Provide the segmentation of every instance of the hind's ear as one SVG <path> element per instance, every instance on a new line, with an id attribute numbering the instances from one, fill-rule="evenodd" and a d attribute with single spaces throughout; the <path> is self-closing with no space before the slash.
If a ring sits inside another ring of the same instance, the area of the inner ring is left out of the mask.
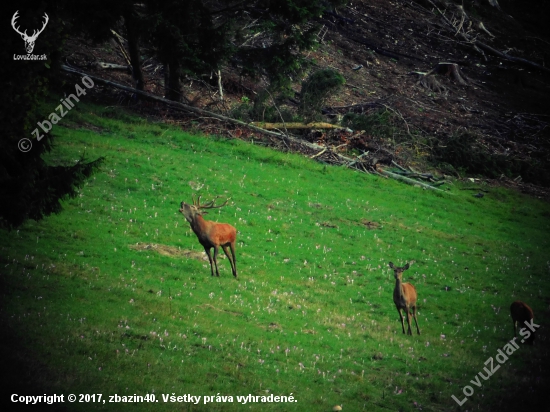
<path id="1" fill-rule="evenodd" d="M 403 270 L 405 270 L 409 269 L 410 265 L 409 267 L 409 263 L 407 263 L 403 268 Z"/>
<path id="2" fill-rule="evenodd" d="M 391 262 L 389 262 L 389 267 L 393 269 L 394 268 L 394 264 Z"/>

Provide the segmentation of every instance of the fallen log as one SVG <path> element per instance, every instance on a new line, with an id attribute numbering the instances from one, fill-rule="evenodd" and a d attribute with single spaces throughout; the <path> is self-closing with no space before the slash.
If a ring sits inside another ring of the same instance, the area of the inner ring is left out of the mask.
<path id="1" fill-rule="evenodd" d="M 359 161 L 362 155 L 355 159 L 350 158 L 337 153 L 327 147 L 303 141 L 295 137 L 267 130 L 239 120 L 230 118 L 219 114 L 163 98 L 147 92 L 106 80 L 100 78 L 86 73 L 62 64 L 61 69 L 69 73 L 81 76 L 87 76 L 98 83 L 113 87 L 148 98 L 155 101 L 161 102 L 171 107 L 203 116 L 207 116 L 238 125 L 247 127 L 260 133 L 275 137 L 285 142 L 289 142 L 307 147 L 313 150 L 320 151 L 317 155 L 327 152 L 334 156 L 344 165 L 352 166 L 357 164 L 362 165 Z M 382 170 L 378 171 L 373 171 L 373 173 L 404 181 L 410 184 L 417 185 L 429 189 L 449 193 L 429 185 L 389 172 Z M 357 167 L 354 167 L 355 170 L 362 170 Z M 362 167 L 365 172 L 368 173 L 366 169 Z"/>
<path id="2" fill-rule="evenodd" d="M 197 114 L 202 116 L 206 116 L 230 123 L 246 127 L 263 134 L 275 137 L 283 141 L 307 147 L 316 151 L 328 150 L 325 146 L 315 144 L 304 141 L 292 136 L 264 129 L 254 125 L 255 124 L 248 123 L 189 105 L 160 97 L 150 93 L 97 77 L 62 64 L 61 69 L 69 73 L 76 74 L 82 76 L 88 76 L 96 82 L 102 84 L 142 96 L 155 101 L 161 102 L 173 108 Z M 343 163 L 348 163 L 355 160 L 337 153 L 333 154 Z"/>
<path id="3" fill-rule="evenodd" d="M 209 116 L 221 120 L 248 127 L 261 133 L 280 138 L 285 138 L 285 134 L 270 131 L 262 129 L 253 125 L 212 112 L 182 103 L 163 98 L 150 93 L 107 80 L 98 77 L 75 69 L 62 64 L 61 68 L 65 71 L 83 76 L 87 76 L 99 83 L 126 91 L 126 92 L 133 93 L 143 96 L 155 101 L 161 102 L 171 107 L 203 116 Z M 314 149 L 320 150 L 324 147 L 318 145 L 307 143 Z M 299 142 L 305 144 L 306 142 Z"/>
<path id="4" fill-rule="evenodd" d="M 101 62 L 97 62 L 93 65 L 98 69 L 102 69 L 107 70 L 107 69 L 124 71 L 131 72 L 131 66 L 127 65 L 122 65 L 113 63 Z"/>
<path id="5" fill-rule="evenodd" d="M 400 180 L 412 185 L 417 185 L 423 188 L 427 189 L 434 190 L 445 193 L 451 194 L 453 194 L 449 192 L 416 180 L 397 174 L 382 169 L 378 169 L 378 172 L 386 176 L 393 178 L 397 180 Z"/>
<path id="6" fill-rule="evenodd" d="M 266 130 L 283 129 L 344 129 L 350 132 L 350 130 L 341 126 L 336 125 L 324 122 L 301 123 L 297 122 L 281 123 L 257 122 L 251 122 L 250 125 L 256 126 Z"/>

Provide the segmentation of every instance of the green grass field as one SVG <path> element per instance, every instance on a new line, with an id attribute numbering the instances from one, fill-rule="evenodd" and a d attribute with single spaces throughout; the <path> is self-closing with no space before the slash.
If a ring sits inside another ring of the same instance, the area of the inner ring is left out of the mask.
<path id="1" fill-rule="evenodd" d="M 103 167 L 81 190 L 79 196 L 64 203 L 64 212 L 0 235 L 2 300 L 4 368 L 15 368 L 4 389 L 5 394 L 96 394 L 95 403 L 65 402 L 63 410 L 278 411 L 330 411 L 337 404 L 345 411 L 517 410 L 540 405 L 548 385 L 548 306 L 550 301 L 549 254 L 550 205 L 505 189 L 493 188 L 480 200 L 456 181 L 446 193 L 433 192 L 337 167 L 326 166 L 297 155 L 282 153 L 246 142 L 187 134 L 177 129 L 135 117 L 113 108 L 101 108 L 81 103 L 55 127 L 57 146 L 48 158 L 53 165 L 75 161 L 84 152 L 88 158 L 107 157 Z M 228 259 L 218 259 L 221 277 L 211 277 L 209 263 L 203 259 L 201 246 L 178 209 L 182 200 L 190 202 L 193 193 L 207 200 L 219 195 L 231 198 L 228 206 L 210 212 L 205 218 L 232 224 L 238 229 L 237 256 L 238 280 L 233 279 Z M 492 376 L 476 385 L 470 382 L 485 366 L 514 336 L 508 307 L 516 298 L 526 301 L 535 311 L 535 323 L 541 325 L 535 346 L 521 345 Z M 417 288 L 421 335 L 403 336 L 392 296 L 395 283 L 389 263 L 414 262 L 403 278 Z M 155 394 L 156 403 L 109 403 L 109 394 L 122 396 Z M 165 400 L 163 396 L 201 396 L 199 403 Z M 293 397 L 294 402 L 260 402 L 269 395 Z M 451 397 L 463 398 L 466 384 L 474 391 L 461 408 Z"/>

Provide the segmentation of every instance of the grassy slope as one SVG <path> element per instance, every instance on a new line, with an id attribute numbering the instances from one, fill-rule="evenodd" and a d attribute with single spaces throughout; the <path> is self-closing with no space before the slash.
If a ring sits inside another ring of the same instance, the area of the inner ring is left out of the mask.
<path id="1" fill-rule="evenodd" d="M 5 291 L 3 313 L 12 340 L 6 344 L 31 374 L 30 382 L 47 393 L 157 394 L 156 410 L 173 410 L 176 404 L 162 402 L 161 394 L 232 395 L 235 402 L 187 405 L 182 410 L 242 410 L 235 395 L 293 394 L 298 403 L 251 405 L 251 410 L 329 410 L 338 403 L 346 410 L 411 410 L 421 405 L 422 410 L 455 410 L 451 395 L 463 399 L 462 389 L 512 336 L 508 305 L 517 298 L 532 305 L 539 325 L 548 326 L 543 316 L 549 299 L 548 236 L 550 205 L 501 189 L 494 189 L 481 200 L 453 185 L 449 194 L 435 193 L 343 169 L 324 166 L 304 158 L 237 141 L 189 135 L 163 125 L 149 123 L 117 111 L 79 104 L 55 129 L 59 145 L 50 157 L 53 163 L 76 159 L 83 151 L 91 158 L 107 156 L 105 167 L 82 190 L 78 198 L 65 202 L 65 212 L 0 236 L 1 278 Z M 208 262 L 158 253 L 158 247 L 144 248 L 143 244 L 160 245 L 173 252 L 202 249 L 178 210 L 180 200 L 190 201 L 192 193 L 231 196 L 232 205 L 209 213 L 208 218 L 233 224 L 239 230 L 237 255 L 238 281 L 232 278 L 228 260 L 220 259 L 221 278 L 211 278 Z M 479 405 L 483 411 L 537 403 L 547 382 L 542 370 L 549 357 L 545 330 L 541 330 L 536 347 L 521 347 L 468 401 L 462 409 Z M 415 285 L 419 295 L 419 320 L 422 336 L 403 336 L 392 299 L 394 280 L 387 262 L 399 264 L 416 261 L 403 277 Z M 90 410 L 90 404 L 71 404 L 69 410 Z M 99 409 L 119 410 L 122 405 L 96 404 Z M 132 404 L 132 410 L 150 410 L 151 404 Z M 13 380 L 14 389 L 28 380 Z M 37 368 L 46 372 L 32 377 Z"/>

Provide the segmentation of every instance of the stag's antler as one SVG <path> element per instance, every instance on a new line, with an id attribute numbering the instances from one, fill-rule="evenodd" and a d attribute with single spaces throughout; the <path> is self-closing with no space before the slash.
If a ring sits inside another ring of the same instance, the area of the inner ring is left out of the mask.
<path id="1" fill-rule="evenodd" d="M 193 193 L 192 198 L 193 205 L 198 207 L 198 204 L 200 204 L 200 199 L 201 195 L 200 194 L 198 198 L 198 202 L 197 203 L 197 199 L 195 199 L 195 193 L 194 195 Z"/>
<path id="2" fill-rule="evenodd" d="M 201 194 L 196 200 L 193 194 L 193 205 L 199 209 L 203 210 L 205 209 L 209 209 L 220 208 L 226 206 L 230 198 L 226 199 L 227 200 L 223 203 L 219 205 L 215 205 L 215 201 L 221 196 L 216 196 L 216 198 L 215 199 L 211 201 L 201 205 L 200 202 Z"/>

